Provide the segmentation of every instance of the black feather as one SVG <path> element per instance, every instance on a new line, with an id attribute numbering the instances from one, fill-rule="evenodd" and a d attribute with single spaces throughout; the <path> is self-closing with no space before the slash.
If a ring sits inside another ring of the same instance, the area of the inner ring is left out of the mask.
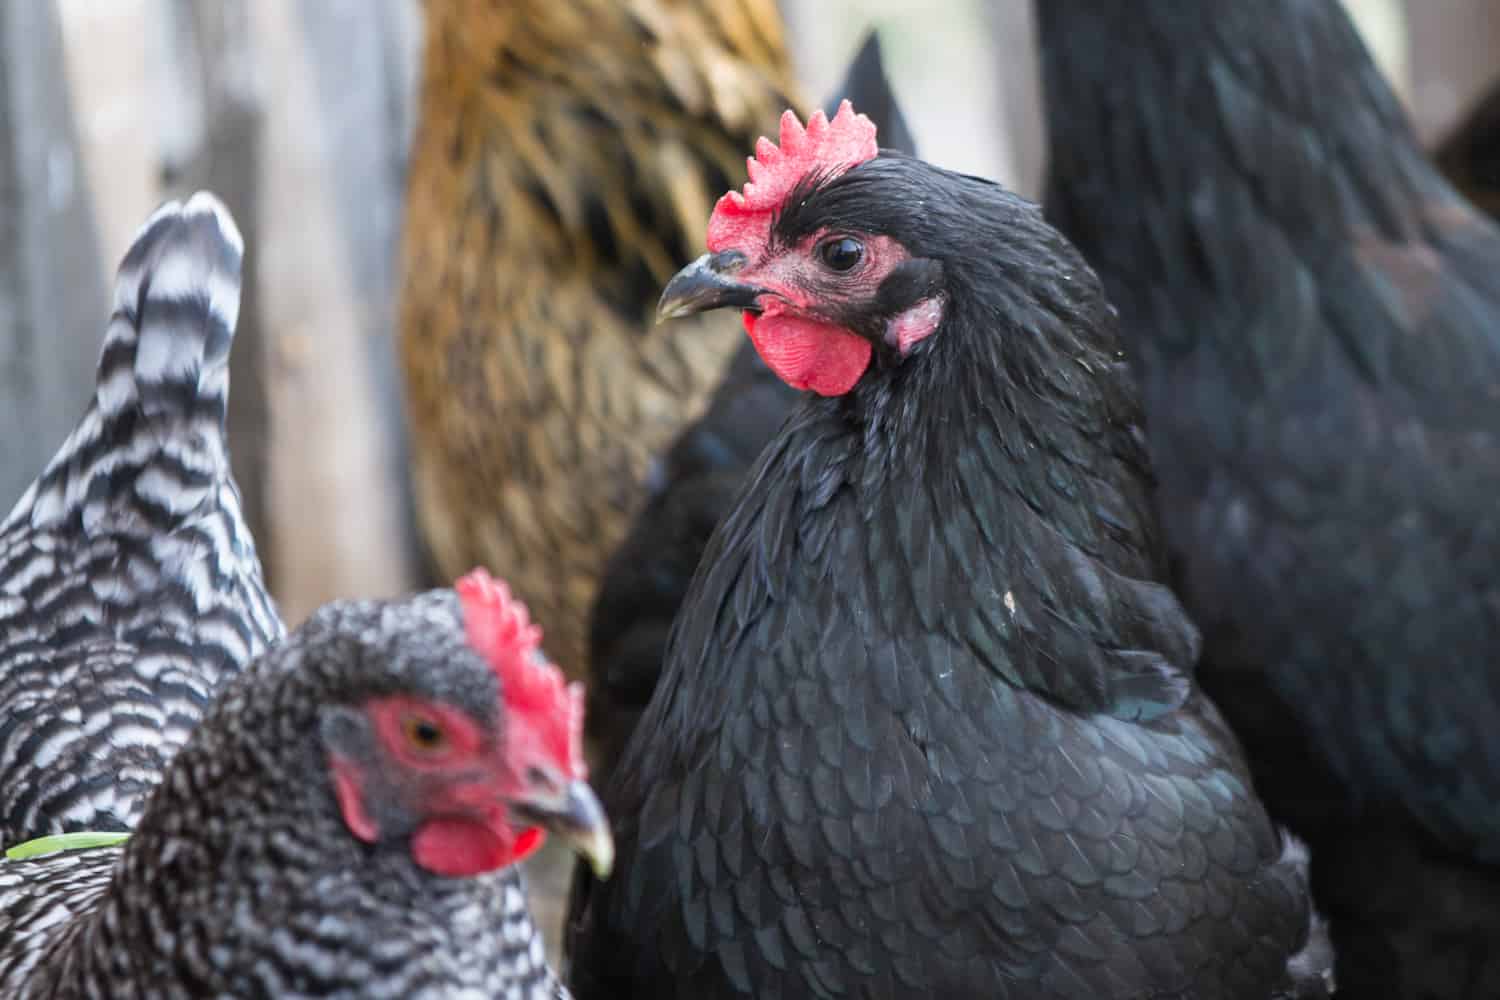
<path id="1" fill-rule="evenodd" d="M 1122 334 L 1143 385 L 1161 518 L 1179 592 L 1205 632 L 1200 678 L 1243 738 L 1271 811 L 1310 842 L 1317 902 L 1331 921 L 1340 988 L 1358 996 L 1468 997 L 1500 994 L 1500 920 L 1500 674 L 1492 667 L 1500 648 L 1500 507 L 1500 232 L 1450 187 L 1425 158 L 1400 107 L 1336 0 L 1274 0 L 1270 3 L 1054 0 L 1039 6 L 1051 148 L 1047 211 L 1096 267 L 1121 315 Z"/>

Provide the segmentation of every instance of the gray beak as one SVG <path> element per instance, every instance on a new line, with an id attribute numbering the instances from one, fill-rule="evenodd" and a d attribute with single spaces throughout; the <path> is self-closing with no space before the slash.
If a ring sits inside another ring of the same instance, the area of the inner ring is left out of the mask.
<path id="1" fill-rule="evenodd" d="M 733 280 L 732 276 L 744 267 L 747 260 L 744 254 L 731 250 L 713 254 L 705 254 L 677 273 L 666 286 L 659 301 L 657 315 L 658 322 L 727 307 L 746 309 L 755 308 L 761 295 L 766 294 L 766 289 Z"/>
<path id="2" fill-rule="evenodd" d="M 602 879 L 608 877 L 613 865 L 615 850 L 609 823 L 602 806 L 594 792 L 586 782 L 579 780 L 569 783 L 557 801 L 544 802 L 533 800 L 513 804 L 520 815 L 562 840 L 588 861 L 596 876 Z"/>

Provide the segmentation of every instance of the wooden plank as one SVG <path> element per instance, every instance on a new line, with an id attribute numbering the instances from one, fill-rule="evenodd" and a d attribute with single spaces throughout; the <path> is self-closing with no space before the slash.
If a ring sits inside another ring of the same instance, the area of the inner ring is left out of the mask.
<path id="1" fill-rule="evenodd" d="M 261 251 L 259 173 L 263 110 L 254 84 L 257 54 L 251 30 L 247 0 L 219 0 L 209 5 L 190 0 L 165 0 L 157 10 L 163 58 L 158 65 L 163 75 L 162 99 L 175 113 L 163 117 L 160 199 L 185 196 L 201 188 L 215 191 L 235 217 L 246 243 L 240 313 L 231 359 L 228 437 L 232 463 L 241 492 L 243 509 L 273 593 L 282 582 L 277 512 L 273 509 L 272 421 L 268 380 L 273 337 L 265 326 L 258 257 Z"/>
<path id="2" fill-rule="evenodd" d="M 999 127 L 1009 167 L 1006 182 L 1019 193 L 1035 200 L 1040 200 L 1046 154 L 1046 142 L 1034 8 L 1028 0 L 1001 0 L 987 6 L 988 22 L 993 43 L 992 57 L 997 67 L 997 97 L 1001 112 Z"/>
<path id="3" fill-rule="evenodd" d="M 163 198 L 207 186 L 225 198 L 247 239 L 245 285 L 232 368 L 230 447 L 246 508 L 272 588 L 291 622 L 333 597 L 394 593 L 416 583 L 416 534 L 409 507 L 393 341 L 396 254 L 421 23 L 416 0 L 200 1 L 192 0 L 62 0 L 72 84 L 87 114 L 88 175 L 97 201 L 107 205 L 109 267 L 145 212 Z"/>
<path id="4" fill-rule="evenodd" d="M 107 316 L 107 302 L 88 190 L 81 166 L 78 137 L 69 97 L 57 13 L 52 3 L 0 3 L 0 429 L 0 509 L 7 511 L 57 448 L 81 414 L 93 387 L 93 374 Z"/>
<path id="5" fill-rule="evenodd" d="M 407 583 L 422 586 L 445 584 L 430 573 L 417 525 L 396 347 L 396 319 L 400 285 L 398 252 L 404 209 L 406 163 L 416 112 L 416 84 L 421 54 L 422 18 L 417 0 L 327 0 L 300 7 L 301 28 L 327 143 L 327 170 L 337 180 L 330 191 L 342 241 L 376 420 L 379 458 L 385 465 L 375 473 L 387 485 L 402 534 L 390 542 L 402 549 L 403 572 L 416 574 Z"/>
<path id="6" fill-rule="evenodd" d="M 270 383 L 273 451 L 272 501 L 276 523 L 277 597 L 289 625 L 297 622 L 318 605 L 336 597 L 384 596 L 407 590 L 415 578 L 400 501 L 402 472 L 388 436 L 390 400 L 384 398 L 371 372 L 370 319 L 359 292 L 358 256 L 344 230 L 346 189 L 359 183 L 343 154 L 382 161 L 390 154 L 371 142 L 339 136 L 332 104 L 319 94 L 317 63 L 361 50 L 378 5 L 359 5 L 368 17 L 314 22 L 346 34 L 310 40 L 303 16 L 308 6 L 289 0 L 258 0 L 248 5 L 266 116 L 259 158 L 259 218 L 257 266 L 263 322 L 275 334 Z M 398 187 L 375 185 L 351 192 L 373 214 L 382 200 L 397 200 Z M 346 82 L 376 96 L 385 92 L 380 81 L 351 77 Z M 378 254 L 394 254 L 394 245 L 379 246 Z M 352 141 L 352 151 L 337 148 Z"/>
<path id="7" fill-rule="evenodd" d="M 83 176 L 88 185 L 98 237 L 100 274 L 110 278 L 141 224 L 160 201 L 160 153 L 158 133 L 162 125 L 183 121 L 178 108 L 159 99 L 177 93 L 158 86 L 160 57 L 151 41 L 158 37 L 159 7 L 168 0 L 115 0 L 103 5 L 90 0 L 59 0 L 58 9 L 69 88 L 76 117 Z M 142 39 L 140 44 L 120 44 L 119 39 Z"/>

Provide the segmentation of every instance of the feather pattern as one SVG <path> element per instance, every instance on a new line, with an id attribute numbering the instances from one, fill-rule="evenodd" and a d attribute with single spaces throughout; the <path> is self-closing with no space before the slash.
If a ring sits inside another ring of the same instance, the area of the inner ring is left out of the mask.
<path id="1" fill-rule="evenodd" d="M 184 204 L 167 203 L 142 226 L 120 267 L 93 400 L 79 424 L 0 527 L 0 846 L 51 833 L 93 829 L 129 830 L 139 816 L 144 797 L 200 718 L 215 687 L 285 631 L 265 587 L 229 465 L 224 429 L 228 387 L 228 354 L 238 310 L 243 245 L 232 218 L 214 197 L 200 192 Z"/>

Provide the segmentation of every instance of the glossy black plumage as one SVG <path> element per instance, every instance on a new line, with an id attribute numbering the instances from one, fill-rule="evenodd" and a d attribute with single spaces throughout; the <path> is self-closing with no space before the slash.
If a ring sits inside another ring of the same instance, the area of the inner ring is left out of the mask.
<path id="1" fill-rule="evenodd" d="M 606 769 L 617 762 L 658 680 L 670 628 L 708 539 L 737 494 L 744 475 L 801 395 L 774 376 L 747 343 L 734 357 L 703 416 L 684 431 L 653 470 L 648 499 L 625 540 L 606 566 L 591 617 L 591 667 L 587 721 L 591 744 L 599 748 L 594 759 Z"/>
<path id="2" fill-rule="evenodd" d="M 674 628 L 662 681 L 605 793 L 620 855 L 610 882 L 578 881 L 570 923 L 570 982 L 578 997 L 1264 997 L 1288 987 L 1287 961 L 1308 934 L 1303 878 L 1257 801 L 1227 728 L 1190 682 L 1198 636 L 1169 592 L 1154 535 L 1135 391 L 1116 347 L 1112 315 L 1090 270 L 1032 206 L 988 183 L 889 153 L 842 176 L 792 195 L 778 221 L 783 246 L 818 228 L 892 235 L 917 258 L 905 275 L 919 272 L 948 299 L 943 323 L 903 361 L 884 351 L 849 396 L 804 399 L 760 458 L 709 545 Z M 876 299 L 891 315 L 909 305 L 881 289 Z M 849 311 L 845 326 L 874 327 L 880 317 Z"/>
<path id="3" fill-rule="evenodd" d="M 1180 592 L 1206 637 L 1201 679 L 1246 743 L 1268 806 L 1311 843 L 1316 901 L 1332 924 L 1340 987 L 1355 996 L 1468 997 L 1500 995 L 1500 695 L 1500 505 L 1500 231 L 1452 190 L 1422 154 L 1402 110 L 1334 0 L 1143 2 L 1052 0 L 1039 6 L 1052 153 L 1047 211 L 1097 269 L 1121 315 L 1122 336 L 1140 372 L 1159 490 L 1158 505 Z"/>
<path id="4" fill-rule="evenodd" d="M 747 339 L 733 358 L 703 415 L 684 430 L 652 471 L 646 503 L 604 570 L 591 613 L 589 709 L 587 717 L 595 760 L 606 768 L 618 759 L 659 677 L 669 629 L 712 531 L 729 508 L 746 473 L 801 396 L 769 371 Z M 840 100 L 847 98 L 876 124 L 881 147 L 915 155 L 915 143 L 886 76 L 878 33 L 869 32 L 824 110 L 832 117 Z"/>

